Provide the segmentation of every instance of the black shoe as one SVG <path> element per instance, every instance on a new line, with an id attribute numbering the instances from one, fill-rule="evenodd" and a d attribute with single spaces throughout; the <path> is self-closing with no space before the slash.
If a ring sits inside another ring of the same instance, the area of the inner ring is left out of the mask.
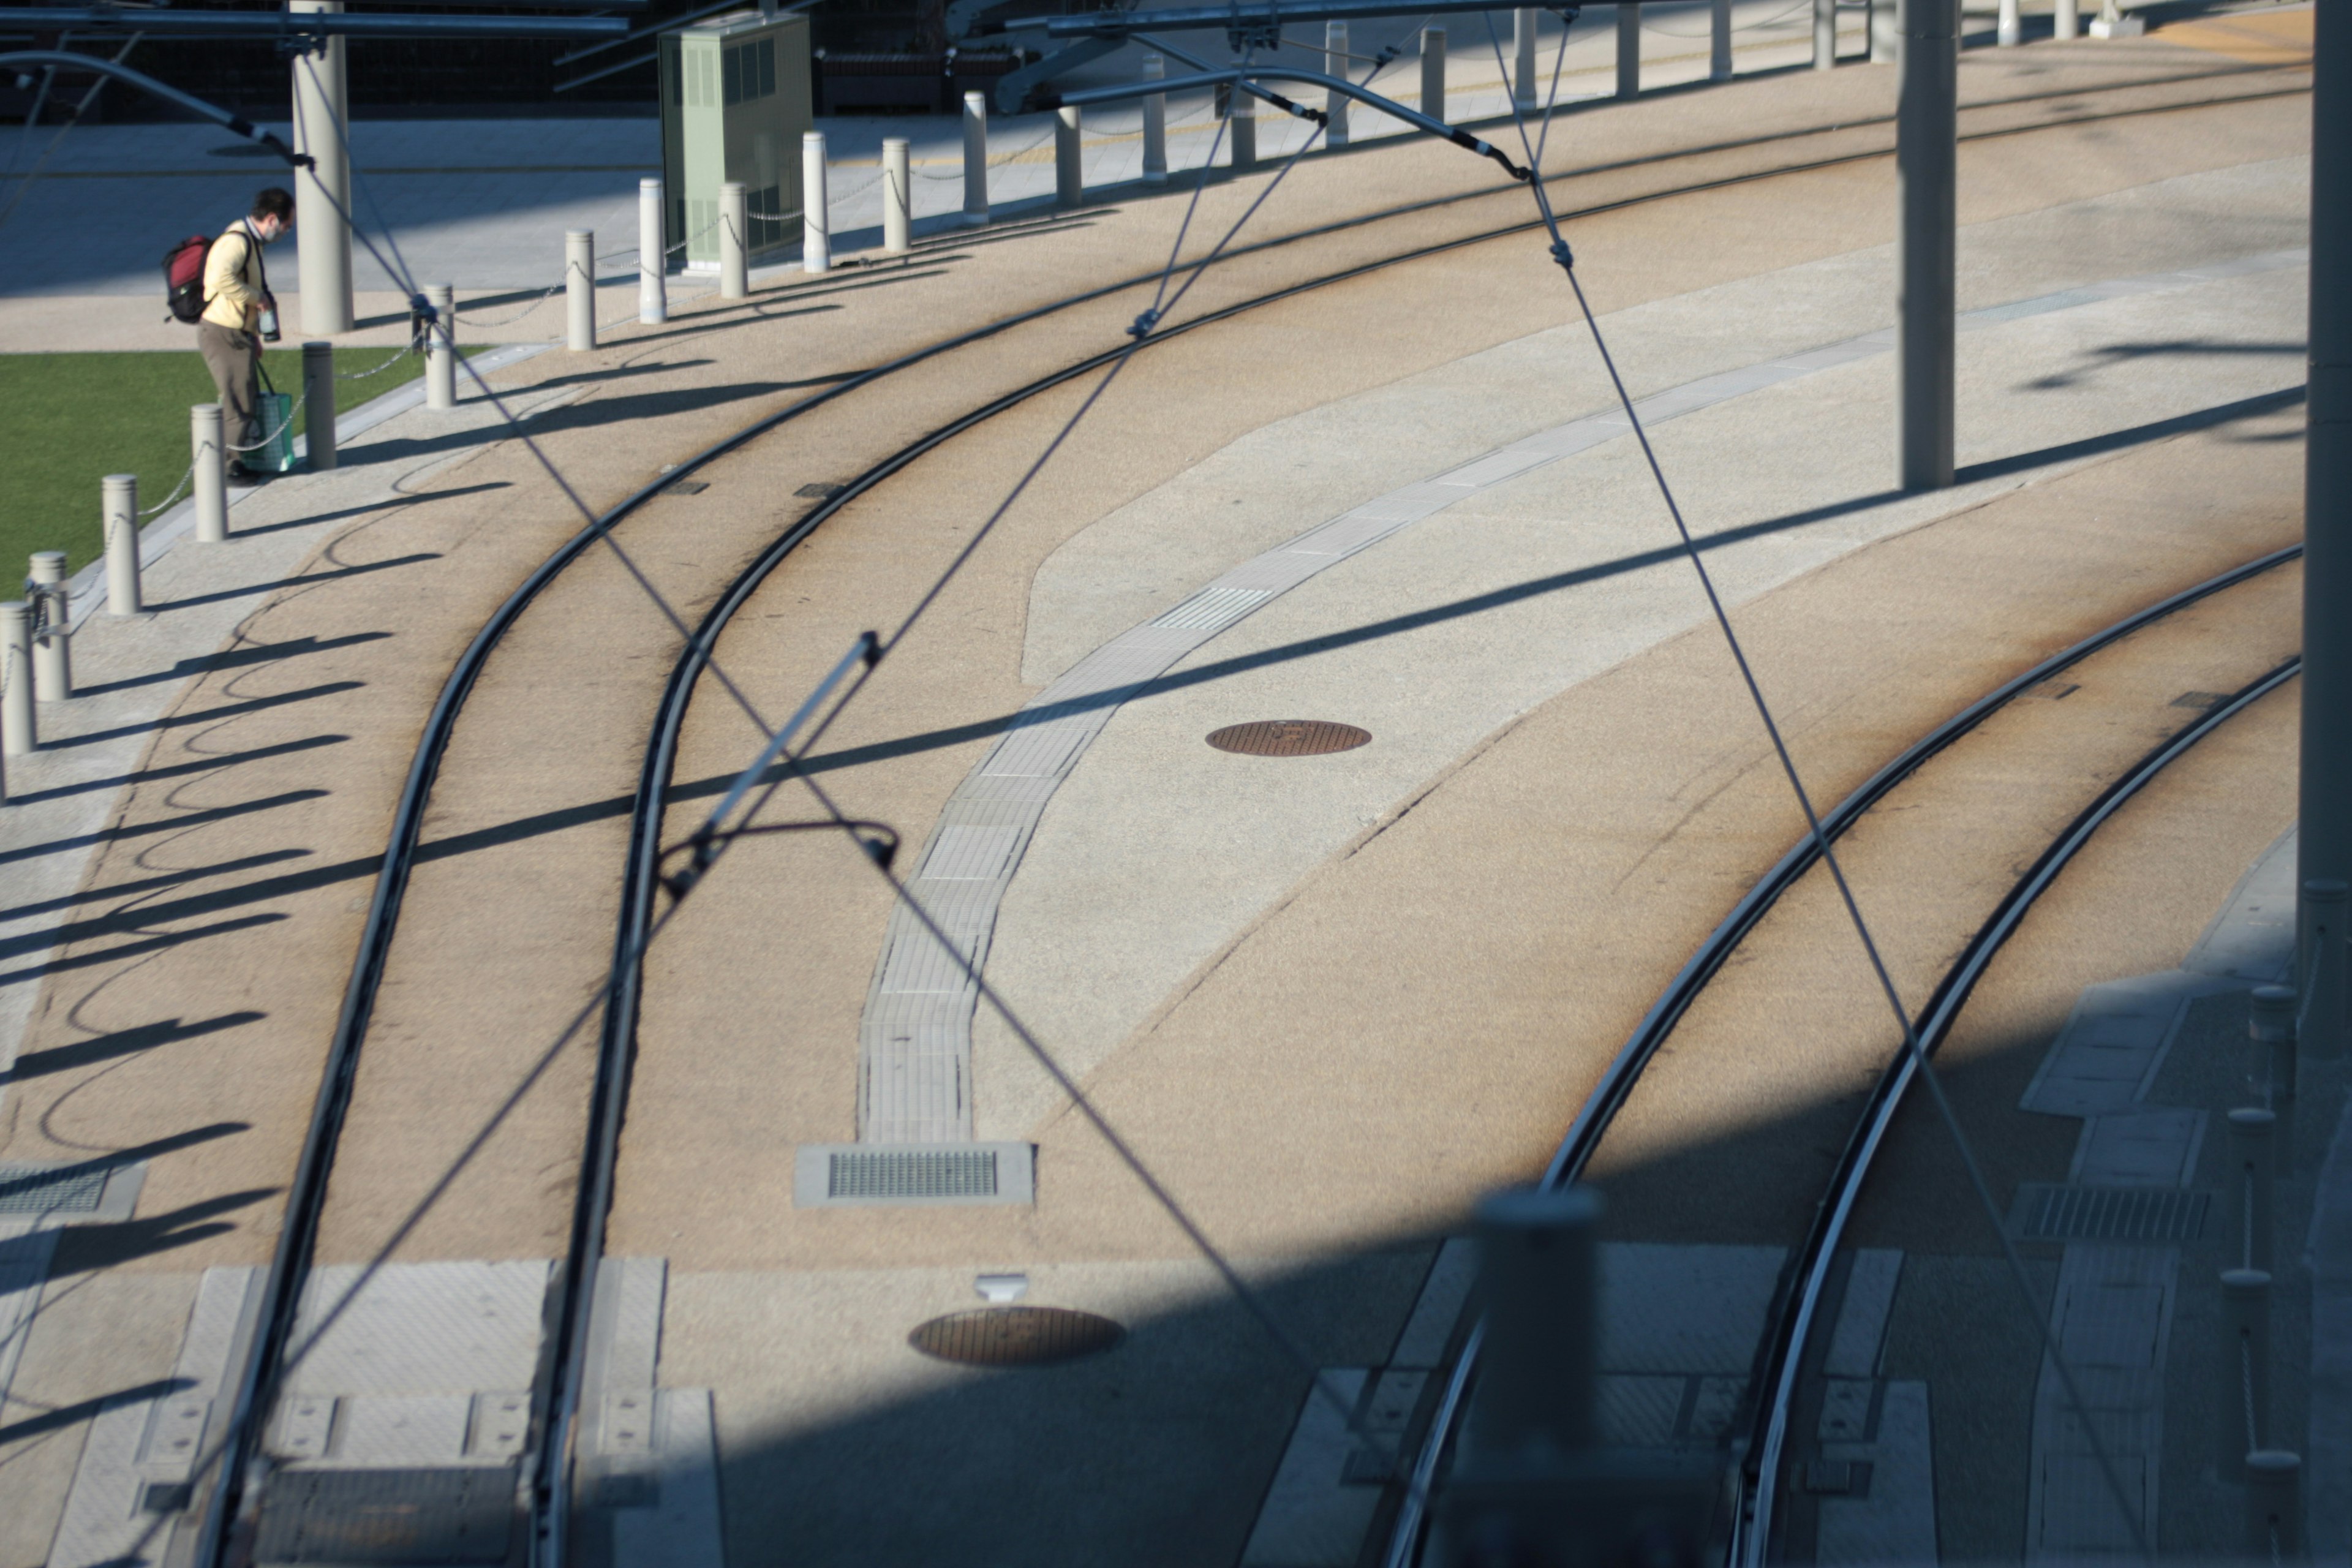
<path id="1" fill-rule="evenodd" d="M 265 478 L 263 474 L 240 463 L 233 463 L 226 468 L 226 482 L 231 488 L 247 489 L 259 485 Z"/>

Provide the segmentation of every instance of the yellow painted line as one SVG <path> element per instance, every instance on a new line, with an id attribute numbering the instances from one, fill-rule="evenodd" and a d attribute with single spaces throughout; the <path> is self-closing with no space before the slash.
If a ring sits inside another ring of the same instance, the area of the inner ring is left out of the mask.
<path id="1" fill-rule="evenodd" d="M 2302 7 L 2275 13 L 2251 12 L 2177 23 L 2156 29 L 2151 37 L 2256 65 L 2272 66 L 2308 63 L 2313 56 L 2315 10 Z"/>

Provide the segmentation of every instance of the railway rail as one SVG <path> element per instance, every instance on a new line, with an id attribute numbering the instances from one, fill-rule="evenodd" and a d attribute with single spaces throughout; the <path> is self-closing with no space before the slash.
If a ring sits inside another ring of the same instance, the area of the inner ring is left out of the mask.
<path id="1" fill-rule="evenodd" d="M 1899 1047 L 1878 1077 L 1782 1278 L 1750 1382 L 1752 1417 L 1745 1431 L 1730 1556 L 1737 1568 L 1759 1568 L 1769 1559 L 1797 1377 L 1844 1229 L 1890 1125 L 1920 1071 L 1920 1059 Z M 1985 970 L 2032 907 L 2104 822 L 2202 739 L 2300 671 L 2299 657 L 2270 668 L 2198 715 L 2115 776 L 2042 850 L 1945 969 L 1914 1021 L 1917 1042 L 1929 1059 L 1949 1033 Z M 1609 1065 L 1537 1184 L 1543 1191 L 1559 1191 L 1580 1181 L 1643 1073 L 1706 988 L 1783 898 L 1822 862 L 1822 841 L 1808 834 L 1748 889 L 1664 990 Z M 2128 638 L 2194 605 L 2301 558 L 2302 545 L 2272 551 L 2127 616 L 2011 678 L 1916 741 L 1820 818 L 1822 837 L 1836 843 L 1933 761 L 2028 693 Z M 1483 1334 L 1474 1323 L 1446 1376 L 1412 1462 L 1381 1560 L 1387 1568 L 1405 1568 L 1421 1560 L 1431 1523 L 1426 1504 L 1452 1456 L 1476 1383 Z"/>
<path id="2" fill-rule="evenodd" d="M 504 642 L 546 590 L 649 501 L 682 479 L 801 418 L 977 342 L 1152 285 L 1155 272 L 1082 290 L 921 347 L 757 420 L 677 465 L 611 508 L 535 569 L 485 623 L 457 662 L 426 721 L 398 802 L 264 1288 L 250 1342 L 242 1353 L 219 1466 L 202 1491 L 198 1562 L 232 1562 L 268 1482 L 259 1444 L 289 1350 L 366 1039 L 436 784 L 458 720 Z M 583 1125 L 583 1153 L 541 1378 L 534 1391 L 527 1507 L 541 1561 L 561 1561 L 570 1422 L 627 1098 L 643 947 L 656 889 L 662 808 L 669 799 L 680 727 L 721 632 L 775 566 L 838 511 L 964 432 L 1132 351 L 1126 343 L 1066 362 L 882 457 L 837 492 L 789 520 L 723 591 L 674 663 L 664 686 L 632 809 L 614 975 Z M 1642 188 L 1562 215 L 1563 218 L 1891 156 L 1891 116 L 1790 131 L 1543 176 L 1552 185 L 1604 174 L 1663 174 Z M 1516 199 L 1516 186 L 1503 185 L 1402 205 L 1233 247 L 1219 263 L 1286 254 L 1310 260 L 1311 243 L 1445 208 L 1467 216 L 1462 231 L 1301 278 L 1160 327 L 1142 339 L 1139 352 L 1284 300 L 1434 256 L 1534 231 L 1540 221 L 1481 222 L 1484 203 Z M 1965 106 L 1963 140 L 2062 130 L 2101 119 L 2166 113 L 2308 91 L 2290 72 L 2223 69 L 2085 90 L 2026 95 Z M 1800 153 L 1765 167 L 1686 170 L 1688 165 L 1778 150 Z"/>

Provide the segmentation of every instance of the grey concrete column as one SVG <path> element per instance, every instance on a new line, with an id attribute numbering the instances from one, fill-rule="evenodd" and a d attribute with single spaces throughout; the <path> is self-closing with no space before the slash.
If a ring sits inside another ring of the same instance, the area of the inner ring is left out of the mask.
<path id="1" fill-rule="evenodd" d="M 2314 877 L 2304 881 L 2298 909 L 2298 989 L 2302 999 L 2298 1030 L 2300 1052 L 2315 1059 L 2334 1059 L 2343 1055 L 2347 1019 L 2347 884 L 2334 878 Z M 2308 690 L 2304 694 L 2305 765 L 2302 784 L 2305 816 L 2309 818 L 2317 804 L 2331 799 L 2325 792 L 2340 786 L 2328 780 L 2313 781 L 2308 762 L 2309 738 L 2315 722 Z M 2329 617 L 2325 606 L 2317 616 L 2307 584 L 2305 604 L 2306 668 L 2315 622 Z M 2306 521 L 2306 556 L 2315 529 Z M 2307 452 L 2307 469 L 2323 460 Z M 2333 714 L 2317 716 L 2325 722 L 2336 722 Z"/>
<path id="2" fill-rule="evenodd" d="M 1055 110 L 1054 132 L 1056 205 L 1065 209 L 1076 208 L 1083 203 L 1082 115 L 1079 107 L 1065 105 Z"/>
<path id="3" fill-rule="evenodd" d="M 1728 80 L 1734 73 L 1733 54 L 1732 0 L 1711 0 L 1710 34 L 1710 80 Z"/>
<path id="4" fill-rule="evenodd" d="M 567 314 L 567 348 L 573 352 L 592 352 L 596 346 L 596 306 L 594 295 L 594 236 L 592 230 L 572 229 L 566 232 L 565 285 Z"/>
<path id="5" fill-rule="evenodd" d="M 298 226 L 299 279 L 304 333 L 321 336 L 351 331 L 355 320 L 352 276 L 351 184 L 346 132 L 349 125 L 345 39 L 338 37 L 327 41 L 323 53 L 291 56 L 293 141 L 296 151 L 316 160 L 316 167 L 293 170 Z M 288 0 L 289 12 L 341 12 L 343 0 Z"/>
<path id="6" fill-rule="evenodd" d="M 1867 27 L 1870 49 L 1869 58 L 1872 64 L 1898 64 L 1901 53 L 1901 29 L 1898 0 L 1867 0 Z"/>
<path id="7" fill-rule="evenodd" d="M 1950 487 L 1954 480 L 1955 258 L 1957 229 L 1957 76 L 1960 11 L 1958 0 L 1904 0 L 1902 75 L 1897 111 L 1899 209 L 1899 479 L 1907 491 Z"/>
<path id="8" fill-rule="evenodd" d="M 1837 0 L 1813 0 L 1813 66 L 1816 70 L 1833 69 L 1836 60 Z"/>
<path id="9" fill-rule="evenodd" d="M 963 107 L 964 157 L 963 162 L 963 221 L 968 225 L 984 225 L 989 218 L 987 128 L 987 106 L 984 93 L 970 91 L 964 95 Z"/>
<path id="10" fill-rule="evenodd" d="M 302 344 L 303 389 L 308 469 L 315 472 L 331 470 L 338 467 L 338 438 L 333 343 L 310 340 Z"/>
<path id="11" fill-rule="evenodd" d="M 101 480 L 102 535 L 108 587 L 107 610 L 110 616 L 133 616 L 142 612 L 137 477 L 130 473 L 107 476 Z"/>
<path id="12" fill-rule="evenodd" d="M 199 543 L 224 542 L 227 537 L 226 463 L 223 413 L 220 404 L 200 404 L 191 407 L 192 495 L 194 510 L 194 537 Z"/>
<path id="13" fill-rule="evenodd" d="M 1641 74 L 1640 0 L 1618 0 L 1615 39 L 1615 98 L 1622 100 L 1633 99 L 1639 96 Z"/>
<path id="14" fill-rule="evenodd" d="M 2226 1218 L 2231 1262 L 2238 1267 L 2268 1271 L 2273 1268 L 2274 1194 L 2273 1154 L 2274 1119 L 2270 1111 L 2256 1108 L 2239 1108 L 2227 1112 L 2227 1181 L 2223 1199 L 2231 1207 Z"/>
<path id="15" fill-rule="evenodd" d="M 1143 99 L 1142 120 L 1143 150 L 1142 178 L 1149 184 L 1165 184 L 1168 179 L 1166 140 L 1166 96 L 1155 92 Z M 1165 58 L 1156 53 L 1148 53 L 1142 62 L 1142 78 L 1147 80 L 1165 79 Z"/>
<path id="16" fill-rule="evenodd" d="M 2245 1479 L 2247 1455 L 2267 1447 L 2271 1436 L 2271 1274 L 2258 1269 L 2232 1268 L 2220 1274 L 2222 1305 L 2221 1358 L 2217 1385 L 2221 1399 L 2213 1413 L 2215 1437 L 2214 1457 L 2221 1479 L 2232 1484 Z"/>
<path id="17" fill-rule="evenodd" d="M 882 145 L 884 252 L 890 255 L 905 255 L 910 248 L 911 212 L 911 168 L 909 142 L 904 138 L 886 138 Z"/>
<path id="18" fill-rule="evenodd" d="M 2243 1547 L 2247 1560 L 2259 1563 L 2294 1564 L 2303 1557 L 2303 1509 L 2300 1482 L 2301 1457 L 2291 1451 L 2264 1450 L 2248 1455 L 2245 1461 L 2247 1521 Z"/>
<path id="19" fill-rule="evenodd" d="M 31 554 L 28 582 L 31 602 L 37 615 L 33 654 L 35 696 L 37 702 L 68 700 L 73 691 L 70 659 L 70 605 L 67 584 L 67 556 L 64 551 L 44 551 Z"/>
<path id="20" fill-rule="evenodd" d="M 2021 43 L 2021 21 L 2019 0 L 1998 0 L 1996 43 L 2000 47 L 2014 47 Z"/>
<path id="21" fill-rule="evenodd" d="M 426 297 L 436 316 L 436 323 L 426 337 L 426 408 L 436 411 L 449 411 L 457 405 L 455 332 L 457 321 L 454 302 L 454 285 L 427 286 Z"/>
<path id="22" fill-rule="evenodd" d="M 1513 79 L 1510 86 L 1514 106 L 1522 112 L 1537 110 L 1541 100 L 1537 57 L 1537 10 L 1532 8 L 1513 9 L 1514 61 Z"/>
<path id="23" fill-rule="evenodd" d="M 1486 1339 L 1478 1390 L 1470 1413 L 1469 1444 L 1483 1457 L 1545 1450 L 1566 1455 L 1594 1445 L 1598 1321 L 1597 1234 L 1602 1202 L 1591 1188 L 1555 1193 L 1523 1190 L 1490 1194 L 1477 1205 L 1478 1299 L 1485 1304 Z"/>
<path id="24" fill-rule="evenodd" d="M 0 602 L 0 752 L 9 755 L 29 754 L 37 749 L 36 703 L 31 655 L 31 624 L 28 605 L 23 601 Z"/>
<path id="25" fill-rule="evenodd" d="M 1424 115 L 1443 121 L 1446 120 L 1446 63 L 1447 32 L 1444 27 L 1426 26 L 1421 32 L 1421 88 L 1419 107 Z"/>
<path id="26" fill-rule="evenodd" d="M 803 132 L 802 151 L 802 183 L 803 215 L 803 269 L 808 274 L 823 274 L 830 271 L 829 190 L 825 135 L 820 131 Z"/>
<path id="27" fill-rule="evenodd" d="M 719 186 L 719 294 L 722 299 L 742 299 L 748 297 L 748 188 L 740 182 L 726 182 Z"/>
<path id="28" fill-rule="evenodd" d="M 2352 18 L 2340 3 L 2315 6 L 2315 48 L 2312 108 L 2307 424 L 2301 700 L 2299 880 L 2308 892 L 2313 882 L 2352 883 Z M 2334 1058 L 2344 1047 L 2344 931 L 2338 901 L 2334 939 L 2323 954 L 2309 942 L 2306 914 L 2299 988 L 2306 1000 L 2303 1049 L 2312 1057 Z M 2326 1007 L 2315 989 L 2314 962 L 2331 977 Z"/>
<path id="29" fill-rule="evenodd" d="M 664 184 L 660 178 L 642 178 L 639 184 L 638 222 L 639 278 L 640 288 L 639 316 L 640 324 L 661 324 L 667 321 L 665 205 Z"/>
<path id="30" fill-rule="evenodd" d="M 1345 21 L 1332 20 L 1326 23 L 1324 71 L 1328 75 L 1349 80 L 1353 79 L 1352 62 L 1347 58 L 1349 51 L 1349 26 Z M 1349 100 L 1346 95 L 1334 89 L 1327 89 L 1325 110 L 1328 120 L 1326 144 L 1336 147 L 1348 145 L 1349 141 Z M 1237 107 L 1247 110 L 1254 100 Z"/>
<path id="31" fill-rule="evenodd" d="M 2053 37 L 2064 40 L 2075 39 L 2080 34 L 2079 8 L 2078 0 L 2053 0 Z"/>

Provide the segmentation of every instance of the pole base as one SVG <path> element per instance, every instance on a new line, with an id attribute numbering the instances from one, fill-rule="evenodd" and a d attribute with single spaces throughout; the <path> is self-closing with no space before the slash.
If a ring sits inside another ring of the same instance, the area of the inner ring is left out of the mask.
<path id="1" fill-rule="evenodd" d="M 2144 18 L 2134 16 L 2113 18 L 2095 18 L 2088 24 L 2088 32 L 2092 37 L 2105 39 L 2137 37 L 2146 35 L 2146 24 Z"/>

